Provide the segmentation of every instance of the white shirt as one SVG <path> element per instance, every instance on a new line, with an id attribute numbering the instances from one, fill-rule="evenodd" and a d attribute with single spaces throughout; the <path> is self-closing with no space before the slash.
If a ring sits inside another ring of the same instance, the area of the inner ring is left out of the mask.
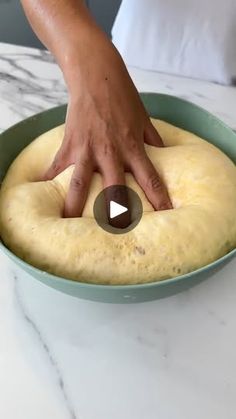
<path id="1" fill-rule="evenodd" d="M 236 0 L 123 0 L 112 30 L 113 41 L 123 57 L 127 65 L 135 66 L 140 68 L 214 81 L 229 85 L 236 76 Z"/>

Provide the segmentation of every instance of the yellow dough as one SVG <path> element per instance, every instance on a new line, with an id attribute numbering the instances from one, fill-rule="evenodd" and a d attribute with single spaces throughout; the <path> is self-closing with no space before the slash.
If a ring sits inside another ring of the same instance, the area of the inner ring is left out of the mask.
<path id="1" fill-rule="evenodd" d="M 153 121 L 164 141 L 165 148 L 146 147 L 146 151 L 168 188 L 175 209 L 155 212 L 131 174 L 126 173 L 126 184 L 137 191 L 143 202 L 144 214 L 139 224 L 131 231 L 125 234 L 112 235 L 99 227 L 93 217 L 93 204 L 96 197 L 102 189 L 102 181 L 99 173 L 94 173 L 87 201 L 81 218 L 65 219 L 61 216 L 73 169 L 72 165 L 52 181 L 44 182 L 38 181 L 51 163 L 63 139 L 64 126 L 60 126 L 42 135 L 21 152 L 11 166 L 3 183 L 0 195 L 0 229 L 2 240 L 20 258 L 37 267 L 60 276 L 80 281 L 107 284 L 135 284 L 161 280 L 189 272 L 217 259 L 236 247 L 236 167 L 230 159 L 214 146 L 192 134 L 161 121 Z"/>

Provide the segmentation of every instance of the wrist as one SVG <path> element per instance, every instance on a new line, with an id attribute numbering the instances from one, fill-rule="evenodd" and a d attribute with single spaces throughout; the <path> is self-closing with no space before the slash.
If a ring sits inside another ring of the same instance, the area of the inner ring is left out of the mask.
<path id="1" fill-rule="evenodd" d="M 74 90 L 75 86 L 80 86 L 81 89 L 86 88 L 86 84 L 87 82 L 96 84 L 99 83 L 99 78 L 106 77 L 107 69 L 110 69 L 112 65 L 117 68 L 121 64 L 122 60 L 119 54 L 111 42 L 103 32 L 98 28 L 91 28 L 91 31 L 85 35 L 71 43 L 65 50 L 64 56 L 60 64 L 69 93 L 72 96 L 77 93 Z"/>
<path id="2" fill-rule="evenodd" d="M 69 84 L 74 78 L 78 78 L 81 73 L 83 73 L 83 68 L 88 67 L 92 59 L 93 52 L 97 47 L 101 35 L 98 29 L 92 26 L 89 27 L 87 27 L 85 31 L 79 30 L 78 33 L 73 32 L 73 38 L 67 39 L 66 43 L 63 46 L 63 54 L 59 57 L 58 61 L 64 76 L 66 83 Z"/>

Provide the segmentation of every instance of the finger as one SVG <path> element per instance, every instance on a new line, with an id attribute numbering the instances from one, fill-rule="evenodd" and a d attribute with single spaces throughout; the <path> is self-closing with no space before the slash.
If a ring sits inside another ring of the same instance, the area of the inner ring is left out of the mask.
<path id="1" fill-rule="evenodd" d="M 92 177 L 93 169 L 93 164 L 89 154 L 84 153 L 79 156 L 76 162 L 74 171 L 71 180 L 68 193 L 66 198 L 64 212 L 64 217 L 71 218 L 76 217 L 80 217 L 82 213 L 86 200 L 90 183 Z"/>
<path id="2" fill-rule="evenodd" d="M 108 157 L 104 157 L 101 161 L 99 165 L 103 178 L 103 184 L 104 188 L 106 188 L 113 185 L 125 185 L 125 177 L 123 165 L 117 156 L 113 155 L 109 155 Z"/>
<path id="3" fill-rule="evenodd" d="M 125 186 L 125 175 L 123 166 L 119 159 L 114 156 L 110 156 L 103 160 L 101 164 L 101 170 L 103 177 L 103 182 L 105 190 L 105 200 L 107 212 L 108 220 L 109 224 L 117 228 L 126 228 L 130 223 L 131 217 L 129 205 L 127 189 Z M 128 209 L 128 211 L 123 213 L 116 217 L 111 217 L 110 206 L 111 201 L 119 204 Z"/>
<path id="4" fill-rule="evenodd" d="M 154 146 L 160 147 L 164 147 L 164 144 L 158 132 L 150 121 L 147 126 L 144 133 L 144 139 L 147 144 Z"/>
<path id="5" fill-rule="evenodd" d="M 51 180 L 53 179 L 70 165 L 70 163 L 66 156 L 66 154 L 62 152 L 61 148 L 56 155 L 51 165 L 45 173 L 42 178 L 43 181 Z"/>
<path id="6" fill-rule="evenodd" d="M 141 188 L 142 188 L 148 199 L 153 206 L 155 210 L 164 210 L 173 208 L 167 189 L 164 184 L 161 178 L 154 167 L 152 163 L 145 154 L 138 159 L 135 159 L 131 165 L 131 169 L 133 174 Z"/>

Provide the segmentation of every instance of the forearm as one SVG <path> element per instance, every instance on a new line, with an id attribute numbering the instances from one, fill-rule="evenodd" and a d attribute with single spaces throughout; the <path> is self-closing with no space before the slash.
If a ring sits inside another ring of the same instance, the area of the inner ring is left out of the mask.
<path id="1" fill-rule="evenodd" d="M 162 141 L 155 129 L 152 125 L 123 61 L 120 55 L 109 39 L 96 24 L 82 0 L 21 0 L 28 18 L 35 32 L 42 41 L 55 56 L 63 72 L 68 89 L 69 95 L 64 138 L 53 163 L 45 175 L 44 180 L 53 180 L 61 171 L 75 163 L 75 168 L 66 199 L 64 213 L 65 217 L 76 217 L 81 216 L 91 180 L 93 171 L 99 171 L 103 178 L 104 187 L 125 184 L 125 171 L 131 170 L 134 176 L 155 209 L 171 209 L 172 205 L 167 191 L 154 167 L 145 152 L 144 141 L 153 146 L 163 146 Z"/>
<path id="2" fill-rule="evenodd" d="M 74 79 L 73 71 L 80 72 L 84 63 L 88 63 L 88 56 L 92 53 L 91 46 L 96 44 L 102 48 L 102 45 L 109 42 L 106 36 L 96 24 L 89 12 L 83 0 L 21 0 L 23 6 L 27 17 L 33 29 L 39 38 L 44 44 L 54 55 L 64 74 L 66 80 L 70 85 L 70 79 Z"/>

